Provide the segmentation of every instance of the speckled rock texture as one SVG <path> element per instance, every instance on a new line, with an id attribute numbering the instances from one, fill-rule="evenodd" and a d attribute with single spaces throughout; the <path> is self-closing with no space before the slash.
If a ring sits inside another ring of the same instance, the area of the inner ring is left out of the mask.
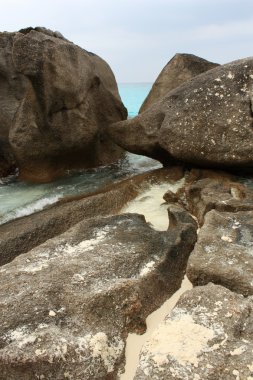
<path id="1" fill-rule="evenodd" d="M 211 282 L 222 285 L 235 292 L 243 294 L 244 296 L 253 295 L 253 211 L 241 211 L 236 213 L 220 212 L 213 210 L 206 214 L 204 224 L 198 235 L 198 240 L 192 253 L 190 256 L 187 268 L 187 275 L 190 281 L 195 285 L 203 285 Z"/>
<path id="2" fill-rule="evenodd" d="M 212 168 L 247 169 L 252 171 L 253 165 L 253 132 L 252 128 L 253 118 L 252 104 L 253 94 L 252 90 L 253 82 L 253 58 L 246 58 L 215 68 L 197 76 L 168 93 L 162 100 L 156 103 L 145 112 L 132 119 L 114 124 L 109 127 L 109 132 L 114 141 L 128 151 L 139 154 L 143 154 L 158 160 L 167 165 L 175 160 L 190 164 Z"/>
<path id="3" fill-rule="evenodd" d="M 204 217 L 206 213 L 213 209 L 223 212 L 227 211 L 230 212 L 246 211 L 253 210 L 253 190 L 248 188 L 241 183 L 224 180 L 203 179 L 194 183 L 186 189 L 186 198 L 189 211 L 196 216 L 200 224 L 202 225 L 204 221 Z"/>
<path id="4" fill-rule="evenodd" d="M 146 110 L 156 102 L 164 97 L 167 93 L 180 85 L 190 79 L 206 71 L 218 66 L 218 64 L 210 62 L 204 59 L 191 54 L 176 54 L 166 65 L 161 72 L 155 81 L 147 97 L 144 101 L 140 109 L 139 113 L 146 111 Z"/>
<path id="5" fill-rule="evenodd" d="M 164 196 L 164 199 L 168 202 L 178 202 L 185 206 L 188 211 L 197 218 L 200 226 L 203 226 L 205 214 L 213 209 L 223 212 L 233 212 L 253 210 L 253 190 L 248 188 L 241 183 L 229 179 L 225 177 L 223 178 L 207 178 L 195 181 L 193 183 L 187 184 L 184 188 L 179 190 L 177 194 L 172 193 L 168 191 Z"/>
<path id="6" fill-rule="evenodd" d="M 135 214 L 125 214 L 118 216 L 94 218 L 80 223 L 64 233 L 29 252 L 18 257 L 12 262 L 1 267 L 0 272 L 1 287 L 0 292 L 0 380 L 32 380 L 37 379 L 56 380 L 71 379 L 75 380 L 116 379 L 116 372 L 124 360 L 124 346 L 128 331 L 144 332 L 146 316 L 157 307 L 180 287 L 189 254 L 196 240 L 196 225 L 191 216 L 182 210 L 175 210 L 174 217 L 176 221 L 168 231 L 155 231 L 145 221 L 143 216 Z"/>
<path id="7" fill-rule="evenodd" d="M 203 287 L 198 287 L 183 294 L 176 306 L 143 347 L 135 380 L 222 380 L 251 380 L 253 375 L 253 338 L 252 334 L 253 312 L 253 297 L 245 298 L 240 295 L 236 294 L 221 286 L 210 284 Z"/>
<path id="8" fill-rule="evenodd" d="M 4 135 L 5 139 L 9 139 L 20 173 L 21 178 L 37 182 L 45 182 L 65 173 L 69 169 L 77 167 L 87 168 L 109 163 L 118 159 L 122 153 L 121 149 L 113 143 L 107 135 L 105 129 L 108 124 L 125 119 L 127 112 L 120 99 L 115 78 L 108 64 L 99 57 L 80 48 L 64 38 L 58 33 L 42 28 L 27 28 L 15 33 L 0 33 L 0 137 Z"/>
<path id="9" fill-rule="evenodd" d="M 71 197 L 62 199 L 56 204 L 41 211 L 28 216 L 16 219 L 0 226 L 0 266 L 12 261 L 15 257 L 30 250 L 46 241 L 46 240 L 64 232 L 75 224 L 85 219 L 97 216 L 104 216 L 118 213 L 127 202 L 133 199 L 153 183 L 171 183 L 175 182 L 183 177 L 184 171 L 179 167 L 171 167 L 156 170 L 138 175 L 115 184 L 109 185 L 95 193 Z"/>

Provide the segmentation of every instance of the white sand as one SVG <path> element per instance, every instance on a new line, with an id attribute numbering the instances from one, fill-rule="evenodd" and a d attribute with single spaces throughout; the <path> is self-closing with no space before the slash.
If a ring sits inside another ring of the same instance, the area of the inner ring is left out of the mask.
<path id="1" fill-rule="evenodd" d="M 183 179 L 173 184 L 164 183 L 159 185 L 151 185 L 149 189 L 130 202 L 121 212 L 132 212 L 142 214 L 145 216 L 147 222 L 151 223 L 153 228 L 157 230 L 167 230 L 169 222 L 167 208 L 169 207 L 164 203 L 163 196 L 168 189 L 175 192 L 183 185 L 185 179 Z M 161 323 L 165 317 L 173 308 L 182 294 L 187 290 L 193 287 L 187 278 L 185 278 L 182 283 L 181 288 L 157 310 L 148 316 L 146 321 L 147 325 L 147 329 L 146 333 L 142 335 L 132 334 L 128 334 L 126 349 L 126 361 L 125 372 L 120 376 L 120 380 L 132 380 L 135 374 L 139 360 L 139 355 L 141 348 L 150 337 L 159 323 Z"/>
<path id="2" fill-rule="evenodd" d="M 144 344 L 151 336 L 156 328 L 164 319 L 166 315 L 170 313 L 173 308 L 182 294 L 187 290 L 191 289 L 192 285 L 186 277 L 185 277 L 179 290 L 158 309 L 148 316 L 146 321 L 147 325 L 147 330 L 145 334 L 141 335 L 133 334 L 129 334 L 127 339 L 126 352 L 126 361 L 125 372 L 120 376 L 120 380 L 132 380 L 135 374 L 138 365 L 139 359 L 139 354 L 141 349 Z"/>
<path id="3" fill-rule="evenodd" d="M 167 190 L 175 192 L 183 185 L 185 179 L 183 179 L 172 184 L 166 183 L 152 185 L 143 193 L 139 195 L 132 201 L 127 204 L 121 211 L 121 213 L 136 213 L 143 214 L 147 222 L 151 223 L 152 227 L 156 230 L 160 230 L 163 231 L 168 229 L 169 222 L 168 218 L 168 214 L 167 210 L 168 206 L 163 199 L 163 196 Z"/>

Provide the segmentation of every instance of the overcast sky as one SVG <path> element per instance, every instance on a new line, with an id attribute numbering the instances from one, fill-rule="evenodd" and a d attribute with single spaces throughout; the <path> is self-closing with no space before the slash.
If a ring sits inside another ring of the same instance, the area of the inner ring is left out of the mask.
<path id="1" fill-rule="evenodd" d="M 27 26 L 44 26 L 51 29 L 60 31 L 65 37 L 84 48 L 98 54 L 109 63 L 115 74 L 118 82 L 153 82 L 163 67 L 172 57 L 176 53 L 191 53 L 202 57 L 214 62 L 223 63 L 249 56 L 253 56 L 253 0 L 42 0 L 0 0 L 0 25 L 1 31 L 15 31 Z"/>

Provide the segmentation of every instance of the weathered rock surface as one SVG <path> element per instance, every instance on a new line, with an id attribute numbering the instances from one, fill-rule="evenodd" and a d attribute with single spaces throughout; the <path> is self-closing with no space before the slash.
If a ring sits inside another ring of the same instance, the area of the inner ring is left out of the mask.
<path id="1" fill-rule="evenodd" d="M 149 107 L 159 100 L 163 98 L 168 92 L 179 86 L 183 83 L 192 78 L 206 71 L 218 66 L 218 64 L 210 62 L 204 59 L 191 54 L 176 54 L 166 65 L 161 72 L 154 83 L 151 90 L 142 105 L 140 109 L 139 113 L 146 111 Z"/>
<path id="2" fill-rule="evenodd" d="M 186 209 L 190 207 L 186 198 L 186 194 L 189 188 L 196 183 L 201 180 L 216 181 L 220 182 L 221 184 L 229 182 L 236 182 L 237 178 L 236 176 L 224 171 L 207 169 L 192 168 L 189 170 L 185 170 L 185 177 L 184 175 L 185 181 L 184 186 L 181 187 L 176 193 L 172 194 L 168 190 L 164 195 L 164 200 L 169 203 L 172 202 L 172 203 L 177 202 L 185 207 Z"/>
<path id="3" fill-rule="evenodd" d="M 195 181 L 193 183 L 187 184 L 184 188 L 179 190 L 177 194 L 172 193 L 169 191 L 164 195 L 164 199 L 169 203 L 178 202 L 186 207 L 186 209 L 197 218 L 200 225 L 203 225 L 206 213 L 213 209 L 222 212 L 233 212 L 253 210 L 253 190 L 248 188 L 239 182 L 232 181 L 228 178 L 224 177 L 219 179 L 207 178 Z"/>
<path id="4" fill-rule="evenodd" d="M 183 210 L 175 212 L 174 219 L 178 222 L 169 231 L 163 232 L 153 230 L 145 221 L 144 217 L 136 214 L 128 214 L 104 218 L 95 218 L 79 223 L 65 233 L 22 255 L 0 269 L 0 303 L 1 307 L 0 322 L 0 380 L 32 380 L 36 379 L 59 380 L 66 378 L 78 380 L 92 379 L 115 379 L 117 370 L 124 359 L 123 355 L 126 336 L 128 331 L 145 331 L 145 317 L 180 287 L 188 257 L 196 239 L 196 226 L 192 218 Z"/>
<path id="5" fill-rule="evenodd" d="M 190 186 L 186 190 L 186 198 L 189 211 L 196 216 L 202 226 L 204 221 L 204 217 L 206 213 L 213 209 L 222 212 L 233 212 L 253 210 L 253 190 L 247 188 L 243 185 L 237 182 L 214 180 L 205 179 L 198 181 Z"/>
<path id="6" fill-rule="evenodd" d="M 191 168 L 190 170 L 186 172 L 186 184 L 189 185 L 196 181 L 203 179 L 207 179 L 220 180 L 223 182 L 224 180 L 233 181 L 237 181 L 239 177 L 229 172 L 221 170 L 216 170 L 200 168 Z"/>
<path id="7" fill-rule="evenodd" d="M 9 175 L 14 173 L 15 171 L 16 166 L 15 159 L 12 152 L 10 147 L 6 139 L 1 139 L 0 137 L 0 178 L 5 177 Z"/>
<path id="8" fill-rule="evenodd" d="M 132 119 L 114 124 L 109 127 L 109 132 L 114 141 L 127 150 L 139 154 L 144 154 L 160 161 L 165 165 L 175 160 L 204 167 L 211 167 L 233 169 L 240 168 L 252 170 L 253 164 L 253 132 L 252 127 L 253 119 L 252 114 L 253 58 L 247 58 L 217 67 L 193 78 L 170 92 L 160 101 L 156 103 L 145 112 Z"/>
<path id="9" fill-rule="evenodd" d="M 195 285 L 203 285 L 211 282 L 222 285 L 235 292 L 240 293 L 246 296 L 253 294 L 253 211 L 243 211 L 235 213 L 223 212 L 218 212 L 213 210 L 206 214 L 204 224 L 199 233 L 197 242 L 188 262 L 187 271 L 187 275 L 190 281 Z"/>
<path id="10" fill-rule="evenodd" d="M 178 167 L 154 170 L 148 173 L 141 174 L 115 184 L 108 186 L 93 194 L 85 195 L 63 199 L 56 204 L 46 209 L 28 216 L 20 218 L 0 226 L 0 266 L 9 262 L 19 255 L 30 250 L 36 246 L 57 235 L 64 232 L 75 224 L 86 218 L 115 214 L 121 210 L 126 203 L 137 196 L 142 191 L 153 183 L 173 182 L 182 178 L 184 174 L 182 168 Z"/>
<path id="11" fill-rule="evenodd" d="M 128 115 L 120 99 L 115 78 L 108 64 L 99 57 L 82 49 L 65 39 L 57 32 L 53 32 L 43 28 L 28 28 L 16 33 L 0 33 L 0 115 L 0 137 L 4 134 L 6 139 L 10 139 L 11 146 L 16 158 L 21 177 L 28 180 L 39 181 L 48 181 L 74 167 L 92 167 L 113 162 L 122 154 L 122 150 L 112 142 L 105 132 L 105 127 L 110 123 L 122 120 Z"/>
<path id="12" fill-rule="evenodd" d="M 157 329 L 151 338 L 143 347 L 135 380 L 212 380 L 251 379 L 253 374 L 253 338 L 252 333 L 253 311 L 253 297 L 247 299 L 220 286 L 210 284 L 203 287 L 198 287 L 185 293 L 181 297 L 173 311 Z"/>

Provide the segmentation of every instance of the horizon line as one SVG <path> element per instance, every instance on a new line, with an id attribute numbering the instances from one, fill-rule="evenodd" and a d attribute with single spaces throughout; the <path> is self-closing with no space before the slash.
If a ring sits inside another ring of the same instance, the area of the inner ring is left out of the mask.
<path id="1" fill-rule="evenodd" d="M 118 81 L 117 84 L 152 84 L 155 82 L 151 81 L 145 81 L 137 82 L 133 81 L 127 82 Z"/>

